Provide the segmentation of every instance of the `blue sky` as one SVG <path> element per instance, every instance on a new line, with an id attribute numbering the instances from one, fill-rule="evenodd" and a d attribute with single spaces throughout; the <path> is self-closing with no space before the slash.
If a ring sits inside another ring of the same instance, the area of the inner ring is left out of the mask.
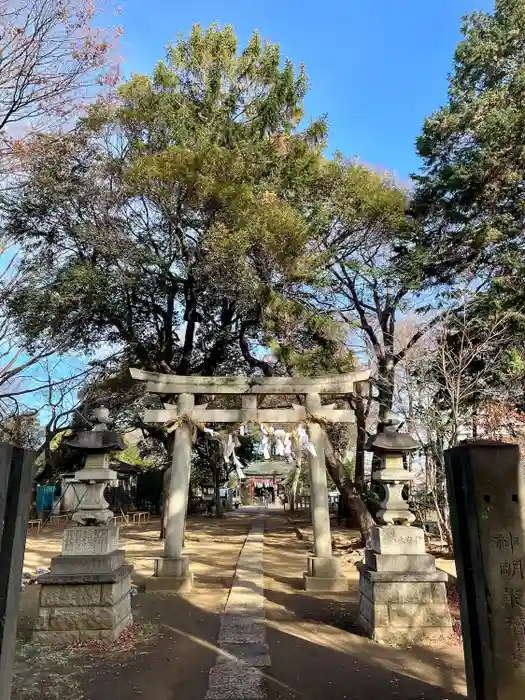
<path id="1" fill-rule="evenodd" d="M 330 125 L 330 150 L 340 149 L 348 156 L 357 156 L 366 163 L 393 171 L 403 179 L 416 170 L 419 164 L 413 144 L 425 117 L 446 100 L 446 77 L 451 68 L 454 49 L 460 37 L 461 16 L 476 9 L 493 9 L 493 0 L 331 0 L 321 3 L 310 0 L 195 0 L 188 2 L 173 0 L 122 0 L 122 14 L 120 18 L 124 33 L 121 49 L 124 60 L 124 72 L 148 72 L 163 54 L 163 47 L 181 31 L 187 32 L 196 21 L 205 26 L 215 22 L 234 25 L 242 46 L 255 28 L 262 36 L 280 44 L 284 55 L 296 63 L 304 62 L 311 81 L 311 89 L 306 101 L 307 113 L 313 116 L 328 113 Z"/>

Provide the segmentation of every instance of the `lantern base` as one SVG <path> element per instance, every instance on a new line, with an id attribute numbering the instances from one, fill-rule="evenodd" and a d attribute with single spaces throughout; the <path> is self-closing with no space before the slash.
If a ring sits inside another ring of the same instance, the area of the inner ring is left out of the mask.
<path id="1" fill-rule="evenodd" d="M 40 586 L 39 612 L 32 638 L 40 642 L 55 646 L 67 646 L 75 642 L 97 640 L 109 642 L 115 641 L 132 622 L 130 599 L 131 580 L 130 575 L 132 567 L 126 563 L 115 570 L 111 568 L 121 560 L 120 552 L 102 557 L 93 557 L 93 563 L 88 561 L 92 557 L 80 556 L 62 556 L 55 559 L 56 566 L 52 565 L 50 573 L 39 578 Z M 76 562 L 66 561 L 79 559 L 79 571 L 74 572 Z M 66 568 L 71 573 L 54 573 L 54 568 L 63 572 Z M 99 565 L 105 571 L 97 573 L 93 571 Z"/>
<path id="2" fill-rule="evenodd" d="M 357 565 L 360 573 L 359 625 L 366 635 L 377 641 L 395 644 L 405 644 L 445 637 L 452 635 L 452 622 L 448 606 L 446 588 L 447 574 L 437 569 L 434 557 L 425 552 L 423 529 L 404 526 L 377 527 L 372 528 L 371 547 L 365 550 L 365 561 Z"/>

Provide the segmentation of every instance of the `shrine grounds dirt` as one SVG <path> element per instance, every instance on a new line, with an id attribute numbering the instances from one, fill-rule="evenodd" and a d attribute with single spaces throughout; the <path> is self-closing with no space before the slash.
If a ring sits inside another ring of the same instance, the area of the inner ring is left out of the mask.
<path id="1" fill-rule="evenodd" d="M 148 696 L 157 700 L 203 700 L 207 690 L 209 669 L 215 664 L 220 619 L 232 582 L 236 563 L 255 514 L 247 509 L 218 520 L 203 517 L 187 519 L 187 550 L 190 555 L 196 583 L 194 591 L 183 598 L 140 593 L 131 600 L 136 627 L 129 636 L 109 649 L 83 648 L 54 651 L 25 642 L 36 612 L 39 586 L 29 586 L 23 591 L 19 644 L 13 700 L 130 700 Z M 307 537 L 300 541 L 293 524 L 283 514 L 270 510 L 266 519 L 264 558 L 267 638 L 272 666 L 265 671 L 268 700 L 395 700 L 461 700 L 466 694 L 461 646 L 457 640 L 444 640 L 442 645 L 397 649 L 374 643 L 360 636 L 355 624 L 357 607 L 358 575 L 351 557 L 342 556 L 344 573 L 351 580 L 349 594 L 309 594 L 300 589 L 309 546 Z M 158 522 L 121 529 L 121 542 L 129 561 L 135 565 L 134 583 L 140 587 L 153 571 L 153 558 L 163 551 L 158 538 Z M 48 566 L 51 557 L 60 550 L 61 530 L 56 529 L 30 535 L 26 551 L 25 571 L 32 571 L 39 566 Z M 333 537 L 342 554 L 350 532 L 336 529 Z"/>
<path id="2" fill-rule="evenodd" d="M 409 648 L 396 648 L 375 643 L 361 636 L 355 622 L 357 617 L 359 576 L 352 556 L 341 556 L 343 573 L 350 581 L 349 594 L 311 594 L 302 590 L 298 572 L 305 568 L 307 554 L 309 550 L 310 528 L 307 518 L 294 518 L 295 524 L 282 517 L 268 518 L 265 539 L 265 585 L 267 636 L 272 664 L 269 670 L 268 700 L 313 700 L 318 697 L 327 700 L 461 700 L 466 694 L 462 648 L 459 639 L 451 638 L 430 647 L 415 645 Z M 353 534 L 334 525 L 333 530 L 334 549 L 342 554 Z"/>
<path id="3" fill-rule="evenodd" d="M 217 520 L 211 517 L 189 518 L 187 523 L 186 550 L 190 556 L 196 584 L 192 593 L 183 598 L 166 595 L 147 595 L 140 593 L 132 599 L 132 609 L 137 628 L 132 643 L 116 644 L 108 650 L 93 648 L 68 649 L 57 652 L 32 643 L 26 643 L 38 606 L 38 585 L 29 585 L 22 593 L 21 615 L 19 619 L 19 644 L 12 698 L 17 700 L 130 700 L 145 697 L 167 700 L 182 696 L 185 700 L 202 700 L 206 693 L 209 669 L 215 662 L 215 645 L 219 631 L 220 617 L 231 586 L 238 557 L 252 522 L 251 514 Z M 121 545 L 126 551 L 127 560 L 135 566 L 133 582 L 140 587 L 153 572 L 153 559 L 162 553 L 163 543 L 158 540 L 159 526 L 158 522 L 122 528 L 120 533 Z M 24 571 L 32 572 L 38 567 L 48 567 L 52 556 L 59 553 L 63 528 L 45 529 L 40 535 L 30 534 L 26 549 Z"/>

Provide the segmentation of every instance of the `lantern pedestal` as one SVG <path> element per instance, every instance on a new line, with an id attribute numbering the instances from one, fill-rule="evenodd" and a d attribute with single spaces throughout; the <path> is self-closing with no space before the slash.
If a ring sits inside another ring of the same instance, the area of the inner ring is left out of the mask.
<path id="1" fill-rule="evenodd" d="M 51 559 L 51 572 L 39 577 L 40 588 L 39 613 L 33 634 L 34 639 L 48 644 L 65 646 L 78 641 L 98 640 L 110 642 L 115 641 L 132 622 L 130 595 L 132 566 L 126 563 L 123 550 L 118 549 L 118 529 L 114 527 L 95 526 L 91 527 L 74 527 L 65 529 L 61 555 Z"/>
<path id="2" fill-rule="evenodd" d="M 435 558 L 425 552 L 424 534 L 422 529 L 405 526 L 385 526 L 373 528 L 371 546 L 365 552 L 365 561 L 358 566 L 360 576 L 359 625 L 367 635 L 376 641 L 398 644 L 409 643 L 448 636 L 452 633 L 452 623 L 448 607 L 446 589 L 447 574 L 436 569 Z"/>

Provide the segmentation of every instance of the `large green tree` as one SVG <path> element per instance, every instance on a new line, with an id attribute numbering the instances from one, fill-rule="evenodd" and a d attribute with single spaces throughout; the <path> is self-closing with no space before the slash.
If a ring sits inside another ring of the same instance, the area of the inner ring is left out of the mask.
<path id="1" fill-rule="evenodd" d="M 214 26 L 205 31 L 196 25 L 188 38 L 180 37 L 150 76 L 134 76 L 120 88 L 116 105 L 95 107 L 75 132 L 52 146 L 46 137 L 39 137 L 25 165 L 29 176 L 4 208 L 8 230 L 21 246 L 23 277 L 10 307 L 26 337 L 36 346 L 51 338 L 66 347 L 91 353 L 102 345 L 113 350 L 112 372 L 136 365 L 152 370 L 211 375 L 235 358 L 249 370 L 264 366 L 255 351 L 264 306 L 271 294 L 293 295 L 307 272 L 302 263 L 310 239 L 305 196 L 318 164 L 326 133 L 323 121 L 299 130 L 306 79 L 304 72 L 281 60 L 279 48 L 253 35 L 245 49 L 239 53 L 233 29 Z"/>
<path id="2" fill-rule="evenodd" d="M 24 176 L 19 188 L 3 198 L 6 227 L 22 251 L 22 275 L 9 309 L 32 349 L 51 342 L 67 349 L 108 357 L 99 367 L 92 393 L 103 397 L 131 426 L 139 426 L 161 439 L 167 449 L 170 441 L 165 432 L 140 423 L 144 405 L 139 386 L 131 385 L 129 366 L 170 373 L 207 375 L 269 372 L 269 366 L 259 353 L 266 308 L 277 299 L 300 298 L 305 281 L 316 275 L 308 260 L 315 199 L 310 194 L 320 166 L 326 131 L 323 119 L 301 128 L 307 80 L 303 70 L 282 59 L 278 46 L 262 41 L 256 32 L 240 52 L 233 29 L 195 26 L 188 37 L 180 37 L 150 76 L 136 75 L 118 89 L 116 103 L 96 105 L 72 133 L 58 141 L 53 136 L 40 136 L 22 153 Z"/>
<path id="3" fill-rule="evenodd" d="M 416 146 L 423 162 L 422 173 L 414 177 L 417 183 L 413 211 L 423 223 L 418 251 L 420 263 L 431 279 L 450 281 L 460 272 L 467 271 L 476 282 L 512 290 L 521 299 L 521 291 L 517 283 L 522 273 L 522 250 L 524 242 L 525 206 L 524 190 L 525 156 L 523 145 L 525 126 L 525 0 L 496 0 L 494 13 L 476 12 L 466 17 L 462 27 L 464 38 L 456 49 L 453 69 L 450 77 L 448 102 L 426 120 Z"/>
<path id="4" fill-rule="evenodd" d="M 523 361 L 525 346 L 525 299 L 522 280 L 525 270 L 522 251 L 525 244 L 525 206 L 524 202 L 525 156 L 523 145 L 525 130 L 525 0 L 496 0 L 493 13 L 477 12 L 465 17 L 462 28 L 463 38 L 456 48 L 447 103 L 427 119 L 416 145 L 424 167 L 416 177 L 412 211 L 418 223 L 417 234 L 400 247 L 402 260 L 423 273 L 423 280 L 434 292 L 436 298 L 449 298 L 459 292 L 468 298 L 467 316 L 473 321 L 481 319 L 489 327 L 506 320 L 509 349 L 493 372 L 493 386 L 503 395 L 512 387 L 513 400 L 523 403 Z"/>
<path id="5" fill-rule="evenodd" d="M 423 303 L 417 296 L 417 278 L 396 255 L 397 247 L 413 234 L 414 226 L 406 214 L 408 195 L 392 178 L 353 161 L 348 162 L 339 157 L 326 165 L 317 189 L 318 207 L 315 220 L 316 234 L 312 245 L 319 268 L 318 285 L 309 288 L 310 296 L 307 304 L 302 304 L 302 315 L 295 301 L 290 302 L 288 313 L 280 313 L 275 325 L 279 329 L 280 355 L 292 370 L 316 374 L 346 371 L 359 363 L 371 366 L 374 383 L 373 402 L 371 394 L 358 393 L 347 397 L 357 416 L 357 440 L 355 480 L 361 487 L 364 482 L 364 449 L 368 427 L 375 428 L 374 421 L 370 421 L 370 408 L 374 404 L 376 421 L 394 407 L 396 377 L 400 364 L 408 352 L 437 320 L 437 315 L 422 315 L 409 332 L 400 333 L 399 324 L 407 312 L 414 313 Z M 309 340 L 311 347 L 309 354 L 303 351 Z"/>
<path id="6" fill-rule="evenodd" d="M 350 370 L 369 349 L 377 370 L 380 404 L 390 409 L 399 350 L 395 342 L 395 323 L 411 290 L 392 260 L 394 246 L 407 230 L 405 193 L 386 178 L 353 163 L 322 158 L 327 127 L 323 119 L 302 127 L 306 75 L 281 58 L 278 46 L 262 42 L 256 33 L 240 53 L 232 28 L 196 28 L 170 48 L 151 76 L 134 76 L 119 88 L 116 104 L 95 106 L 74 132 L 57 143 L 44 135 L 37 138 L 24 163 L 27 174 L 19 189 L 4 198 L 4 221 L 21 248 L 23 277 L 9 308 L 23 333 L 36 349 L 44 342 L 59 342 L 61 347 L 89 353 L 101 349 L 111 357 L 100 370 L 99 383 L 132 408 L 131 424 L 136 424 L 143 405 L 127 379 L 130 366 L 171 373 L 204 375 L 261 372 L 331 373 Z M 334 481 L 343 489 L 344 470 L 336 449 L 327 451 Z M 275 340 L 284 361 L 272 367 L 259 350 Z M 365 397 L 348 397 L 360 412 L 360 441 L 364 444 Z M 348 347 L 347 339 L 358 329 L 362 353 Z M 362 504 L 353 485 L 348 497 Z M 330 446 L 337 448 L 335 433 Z"/>

